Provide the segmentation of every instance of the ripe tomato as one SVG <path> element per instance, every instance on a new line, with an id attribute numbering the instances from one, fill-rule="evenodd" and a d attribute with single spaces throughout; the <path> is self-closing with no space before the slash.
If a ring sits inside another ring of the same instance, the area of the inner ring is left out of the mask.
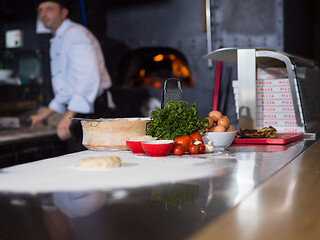
<path id="1" fill-rule="evenodd" d="M 185 153 L 185 149 L 182 145 L 178 144 L 174 146 L 173 150 L 173 154 L 176 155 L 180 156 L 184 154 Z"/>
<path id="2" fill-rule="evenodd" d="M 192 144 L 191 144 L 189 148 L 189 152 L 192 154 L 198 154 L 199 150 L 198 152 L 198 145 Z"/>
<path id="3" fill-rule="evenodd" d="M 193 132 L 188 136 L 192 139 L 192 143 L 196 142 L 194 141 L 199 141 L 203 143 L 203 140 L 201 135 L 196 131 Z"/>
<path id="4" fill-rule="evenodd" d="M 198 147 L 198 153 L 201 154 L 205 153 L 205 145 L 203 144 L 199 144 L 197 145 Z"/>
<path id="5" fill-rule="evenodd" d="M 185 149 L 185 151 L 188 151 L 189 147 L 192 143 L 192 139 L 189 136 L 185 135 L 183 136 L 181 136 L 177 138 L 174 140 L 176 144 L 178 144 L 182 145 Z"/>

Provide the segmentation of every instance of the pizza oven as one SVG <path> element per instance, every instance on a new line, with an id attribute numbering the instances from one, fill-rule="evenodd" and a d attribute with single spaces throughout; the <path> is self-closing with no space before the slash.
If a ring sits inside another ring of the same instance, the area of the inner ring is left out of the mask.
<path id="1" fill-rule="evenodd" d="M 114 85 L 113 88 L 113 97 L 117 106 L 118 111 L 116 115 L 122 117 L 145 116 L 149 116 L 150 112 L 160 107 L 161 103 L 161 95 L 164 81 L 170 78 L 174 78 L 179 80 L 183 89 L 189 89 L 194 87 L 194 78 L 190 69 L 188 61 L 182 53 L 174 49 L 159 47 L 160 48 L 151 47 L 147 48 L 141 48 L 130 51 L 126 54 L 123 57 L 119 63 L 117 70 L 116 78 L 113 78 Z M 176 88 L 175 84 L 170 84 L 168 88 Z"/>
<path id="2" fill-rule="evenodd" d="M 123 86 L 142 87 L 147 87 L 162 88 L 163 82 L 165 79 L 172 78 L 176 78 L 180 80 L 183 87 L 192 87 L 194 83 L 193 75 L 189 69 L 189 63 L 183 54 L 176 50 L 168 48 L 156 48 L 152 47 L 150 48 L 142 48 L 131 51 L 125 56 L 123 58 L 119 66 L 119 75 L 116 83 Z"/>

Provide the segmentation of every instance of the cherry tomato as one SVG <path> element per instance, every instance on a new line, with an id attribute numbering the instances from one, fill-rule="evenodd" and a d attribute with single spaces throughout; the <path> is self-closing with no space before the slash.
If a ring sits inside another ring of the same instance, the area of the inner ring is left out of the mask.
<path id="1" fill-rule="evenodd" d="M 196 142 L 194 141 L 199 141 L 203 143 L 203 140 L 201 135 L 196 131 L 193 132 L 188 136 L 192 139 L 192 143 Z"/>
<path id="2" fill-rule="evenodd" d="M 199 144 L 197 145 L 198 147 L 198 153 L 201 154 L 205 153 L 205 145 L 203 144 Z"/>
<path id="3" fill-rule="evenodd" d="M 176 144 L 178 144 L 182 145 L 185 149 L 185 151 L 188 151 L 189 147 L 192 143 L 192 139 L 189 136 L 185 135 L 183 136 L 181 136 L 177 138 L 174 140 Z"/>
<path id="4" fill-rule="evenodd" d="M 198 154 L 199 150 L 198 152 L 198 145 L 192 144 L 191 146 L 190 144 L 189 151 L 191 154 Z"/>
<path id="5" fill-rule="evenodd" d="M 180 156 L 184 154 L 185 153 L 185 149 L 182 145 L 178 144 L 174 146 L 173 150 L 173 154 L 176 155 Z"/>

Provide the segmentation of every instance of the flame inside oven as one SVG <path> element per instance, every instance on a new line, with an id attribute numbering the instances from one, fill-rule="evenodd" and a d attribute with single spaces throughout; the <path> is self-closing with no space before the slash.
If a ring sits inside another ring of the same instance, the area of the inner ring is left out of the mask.
<path id="1" fill-rule="evenodd" d="M 145 49 L 140 49 L 130 52 L 124 59 L 120 65 L 120 70 L 119 70 L 121 81 L 126 85 L 131 85 L 135 87 L 146 86 L 158 88 L 161 88 L 165 79 L 173 77 L 180 79 L 182 86 L 193 87 L 193 77 L 188 67 L 188 63 L 185 57 L 179 52 L 175 50 L 166 48 L 147 48 Z"/>

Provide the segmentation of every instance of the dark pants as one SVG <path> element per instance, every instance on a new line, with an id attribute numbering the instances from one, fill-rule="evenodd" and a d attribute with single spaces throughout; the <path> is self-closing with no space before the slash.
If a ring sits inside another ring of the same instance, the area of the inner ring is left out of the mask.
<path id="1" fill-rule="evenodd" d="M 97 118 L 111 118 L 115 117 L 112 110 L 108 106 L 107 91 L 105 91 L 102 95 L 95 100 L 94 107 L 94 113 L 92 114 L 81 114 L 77 113 L 75 117 L 84 118 L 96 119 Z M 81 122 L 78 120 L 74 120 L 71 125 L 70 130 L 72 134 L 71 138 L 67 140 L 67 152 L 70 153 L 86 150 L 86 148 L 82 145 L 82 141 L 83 135 Z"/>

